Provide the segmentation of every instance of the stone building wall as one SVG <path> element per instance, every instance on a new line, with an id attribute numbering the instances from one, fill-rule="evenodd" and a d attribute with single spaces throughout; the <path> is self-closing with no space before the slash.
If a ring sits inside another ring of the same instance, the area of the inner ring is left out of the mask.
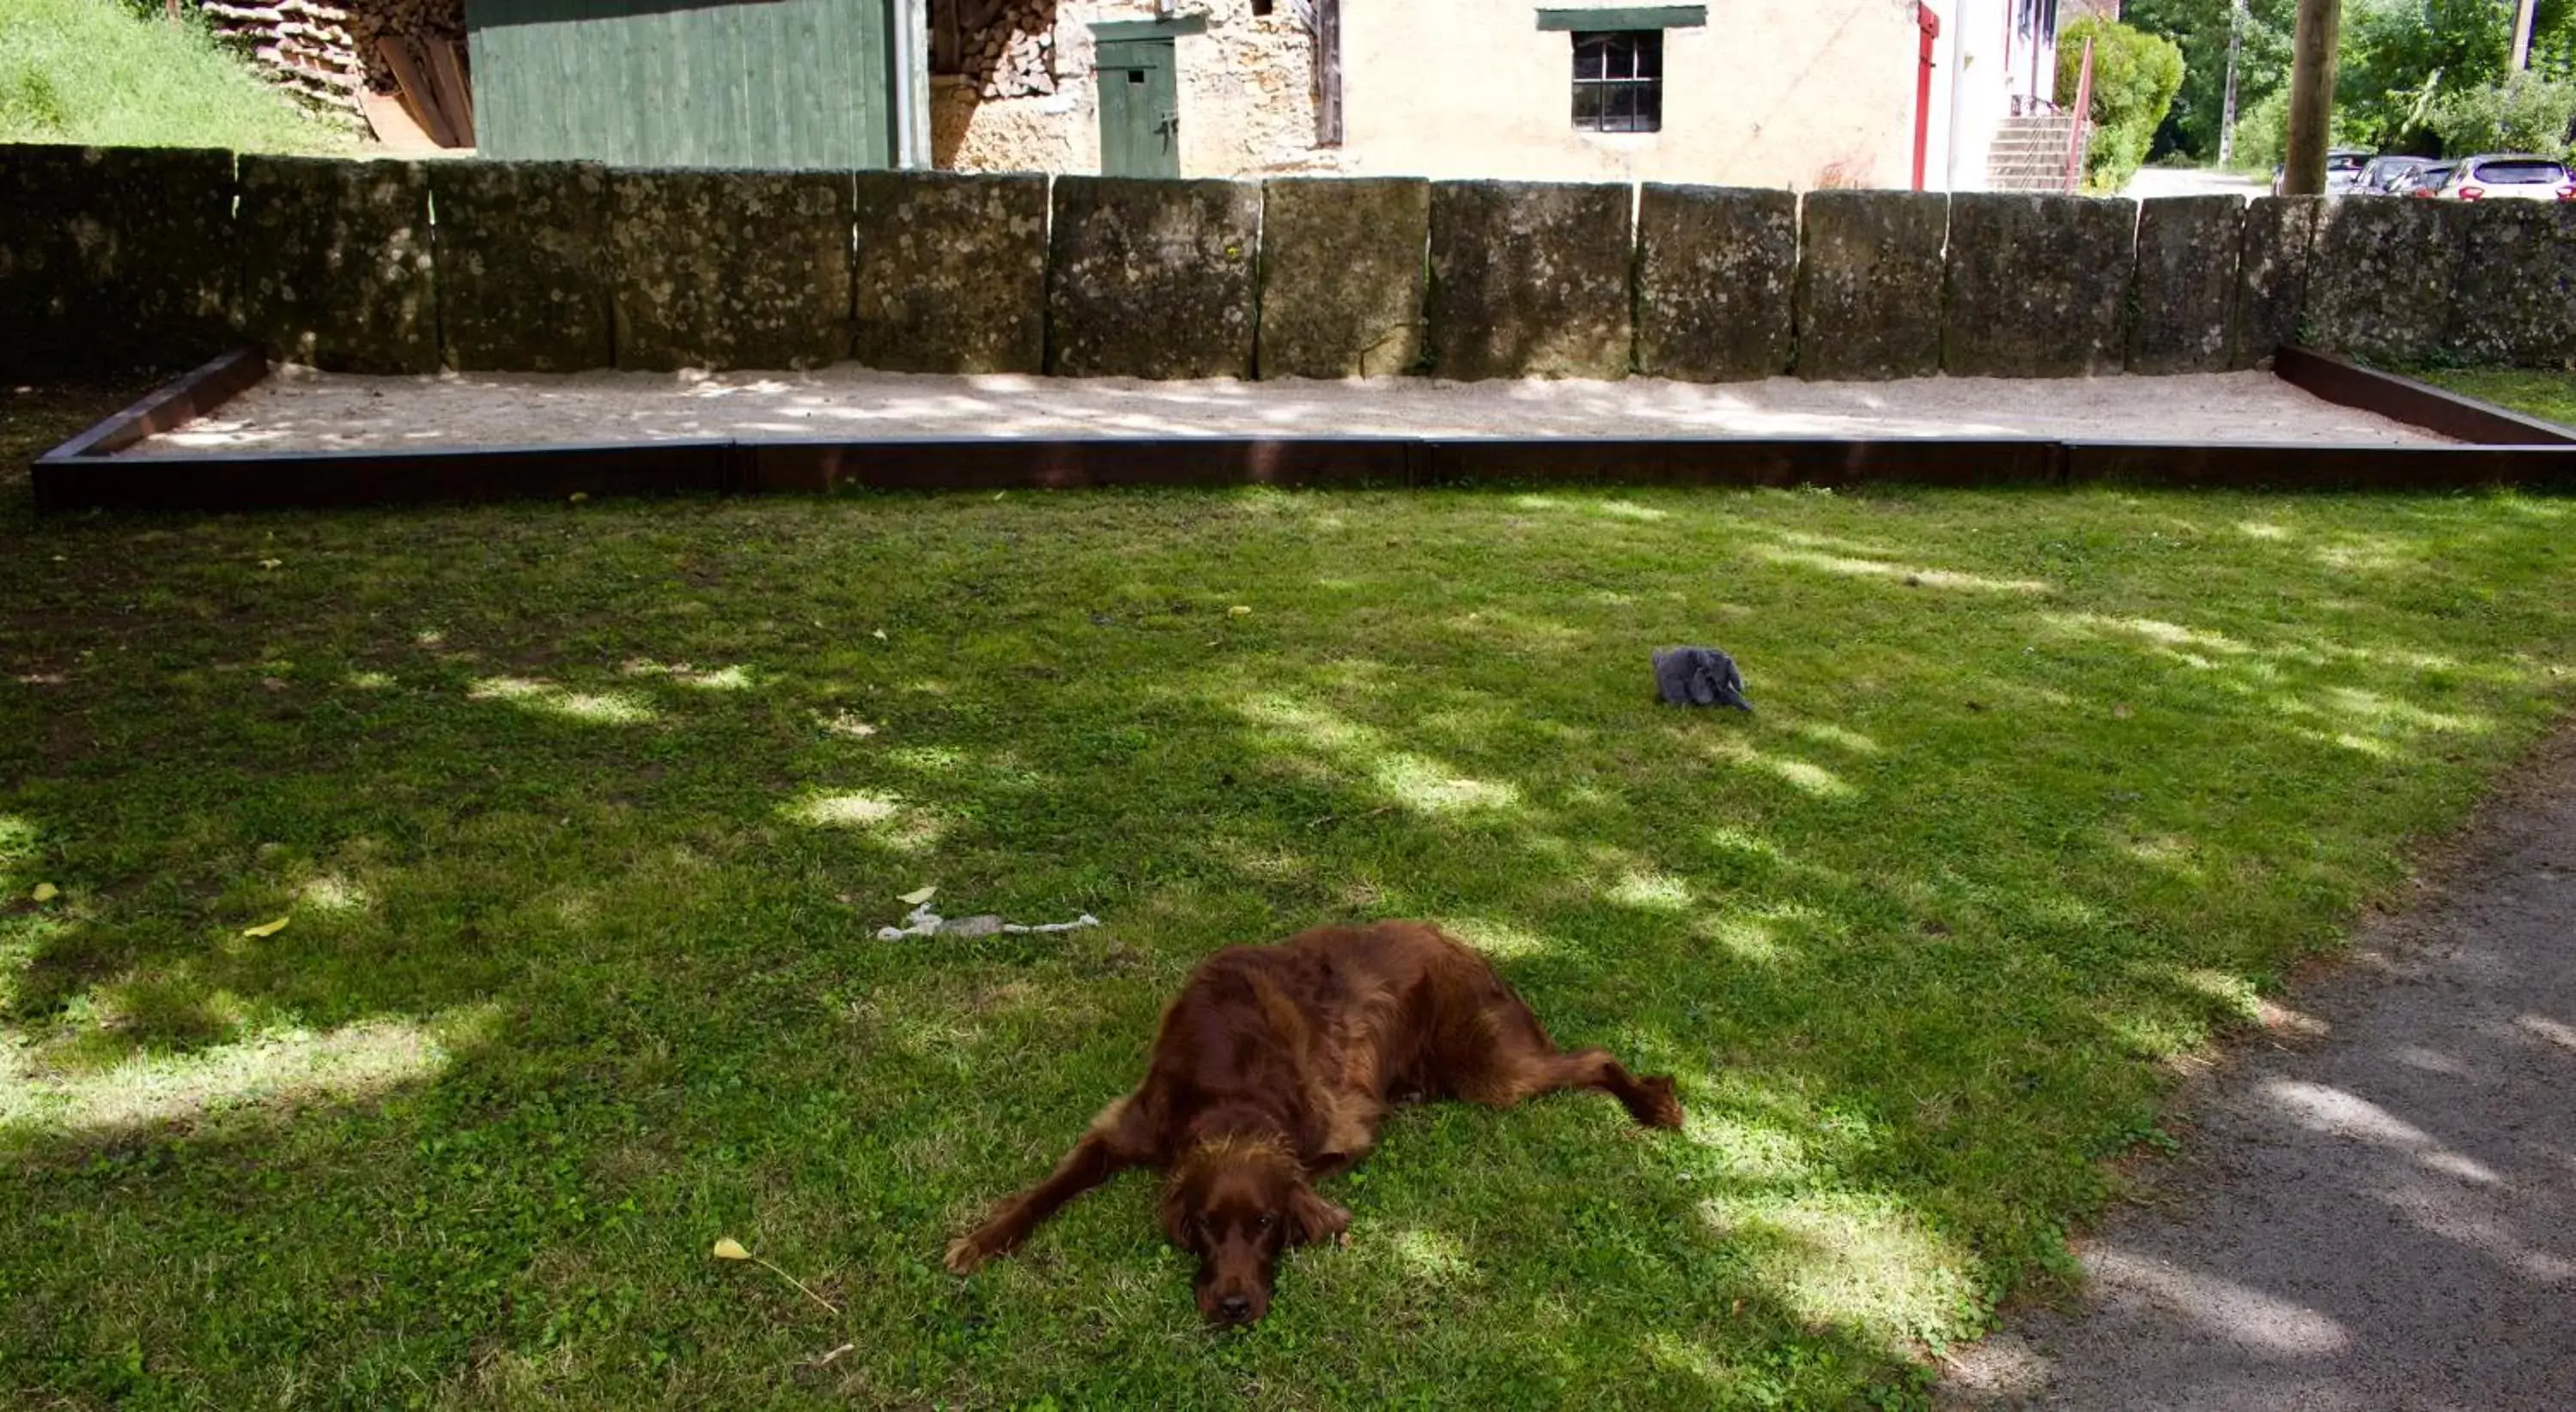
<path id="1" fill-rule="evenodd" d="M 1291 0 L 1258 15 L 1251 0 L 1214 0 L 1203 7 L 1206 32 L 1177 38 L 1183 176 L 1226 176 L 1303 172 L 1568 180 L 1642 180 L 1781 187 L 1904 186 L 1910 179 L 1920 29 L 1915 0 L 1746 0 L 1710 6 L 1707 23 L 1664 31 L 1663 129 L 1652 133 L 1580 133 L 1571 122 L 1571 34 L 1540 29 L 1532 0 L 1419 0 L 1345 8 L 1345 144 L 1317 148 L 1314 39 Z M 1053 92 L 1012 96 L 976 74 L 934 84 L 934 163 L 959 170 L 1099 171 L 1099 107 L 1092 75 L 1094 22 L 1154 18 L 1138 0 L 1059 0 L 1052 32 Z M 1552 0 L 1546 8 L 1579 8 L 1602 0 Z"/>
<path id="2" fill-rule="evenodd" d="M 1336 169 L 1334 153 L 1316 148 L 1313 40 L 1289 3 L 1257 15 L 1252 0 L 1215 0 L 1188 12 L 1205 15 L 1206 30 L 1174 40 L 1179 89 L 1182 176 L 1233 177 L 1271 172 Z M 1010 94 L 974 73 L 933 78 L 932 115 L 934 166 L 953 170 L 1098 172 L 1100 162 L 1099 103 L 1093 76 L 1093 23 L 1156 19 L 1151 7 L 1128 0 L 1060 0 L 1050 33 L 1054 91 Z"/>

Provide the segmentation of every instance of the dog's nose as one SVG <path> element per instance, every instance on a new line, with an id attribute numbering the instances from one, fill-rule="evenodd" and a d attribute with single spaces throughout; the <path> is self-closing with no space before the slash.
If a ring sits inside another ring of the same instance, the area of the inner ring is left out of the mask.
<path id="1" fill-rule="evenodd" d="M 1251 1306 L 1248 1297 L 1239 1294 L 1226 1296 L 1220 1301 L 1219 1310 L 1223 1318 L 1228 1322 L 1239 1323 L 1249 1322 L 1251 1315 Z"/>

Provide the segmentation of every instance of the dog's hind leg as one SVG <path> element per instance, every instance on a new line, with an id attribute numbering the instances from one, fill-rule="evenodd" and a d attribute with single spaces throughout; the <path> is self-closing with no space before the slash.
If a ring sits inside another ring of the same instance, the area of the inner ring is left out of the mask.
<path id="1" fill-rule="evenodd" d="M 1639 1124 L 1652 1127 L 1680 1128 L 1683 1115 L 1670 1076 L 1637 1076 L 1601 1048 L 1586 1049 L 1529 1056 L 1518 1065 L 1523 1092 L 1505 1103 L 1522 1096 L 1561 1089 L 1590 1088 L 1614 1096 Z"/>
<path id="2" fill-rule="evenodd" d="M 1148 1129 L 1133 1097 L 1119 1099 L 1098 1116 L 1084 1136 L 1043 1182 L 1007 1200 L 982 1224 L 950 1245 L 944 1262 L 952 1272 L 965 1275 L 993 1257 L 1009 1253 L 1024 1241 L 1029 1233 L 1070 1200 L 1130 1167 L 1149 1160 Z"/>
<path id="3" fill-rule="evenodd" d="M 1639 1124 L 1677 1129 L 1683 1116 L 1670 1076 L 1637 1076 L 1601 1048 L 1560 1051 L 1517 995 L 1497 1009 L 1484 1010 L 1469 1027 L 1473 1035 L 1452 1032 L 1443 1038 L 1451 1089 L 1462 1099 L 1491 1106 L 1507 1106 L 1541 1093 L 1583 1087 L 1616 1097 Z"/>

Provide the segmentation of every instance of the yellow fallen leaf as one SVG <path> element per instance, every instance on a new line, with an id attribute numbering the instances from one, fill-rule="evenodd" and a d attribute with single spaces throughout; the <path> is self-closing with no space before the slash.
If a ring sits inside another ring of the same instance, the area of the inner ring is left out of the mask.
<path id="1" fill-rule="evenodd" d="M 1228 610 L 1232 616 L 1240 616 L 1249 615 L 1253 610 L 1249 605 L 1235 605 Z"/>
<path id="2" fill-rule="evenodd" d="M 32 900 L 38 903 L 50 902 L 60 895 L 57 886 L 49 882 L 43 882 L 36 885 L 32 892 Z"/>
<path id="3" fill-rule="evenodd" d="M 270 570 L 274 570 L 282 566 L 282 560 L 271 558 L 264 558 L 259 561 L 261 567 Z"/>
<path id="4" fill-rule="evenodd" d="M 747 1260 L 751 1258 L 749 1252 L 737 1241 L 730 1237 L 722 1237 L 715 1243 L 712 1253 L 715 1258 L 734 1261 Z"/>
<path id="5" fill-rule="evenodd" d="M 585 502 L 589 497 L 587 492 L 574 492 L 568 498 L 571 503 L 578 503 Z"/>
<path id="6" fill-rule="evenodd" d="M 875 639 L 882 640 L 888 640 L 888 635 L 883 629 L 873 630 L 872 635 Z"/>
<path id="7" fill-rule="evenodd" d="M 247 938 L 263 938 L 275 935 L 287 927 L 292 917 L 282 916 L 269 922 L 245 928 L 240 935 Z"/>
<path id="8" fill-rule="evenodd" d="M 928 886 L 900 895 L 898 900 L 910 905 L 919 906 L 928 902 L 937 892 L 936 886 Z"/>

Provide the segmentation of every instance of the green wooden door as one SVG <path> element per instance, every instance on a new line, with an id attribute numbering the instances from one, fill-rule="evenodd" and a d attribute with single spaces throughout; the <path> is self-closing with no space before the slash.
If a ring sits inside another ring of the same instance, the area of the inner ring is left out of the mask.
<path id="1" fill-rule="evenodd" d="M 466 13 L 481 156 L 512 159 L 593 159 L 624 165 L 801 169 L 877 168 L 893 165 L 894 52 L 888 0 L 467 0 Z"/>
<path id="2" fill-rule="evenodd" d="M 1174 41 L 1168 37 L 1099 43 L 1095 72 L 1100 98 L 1102 173 L 1109 176 L 1176 177 L 1180 174 L 1179 113 Z"/>

